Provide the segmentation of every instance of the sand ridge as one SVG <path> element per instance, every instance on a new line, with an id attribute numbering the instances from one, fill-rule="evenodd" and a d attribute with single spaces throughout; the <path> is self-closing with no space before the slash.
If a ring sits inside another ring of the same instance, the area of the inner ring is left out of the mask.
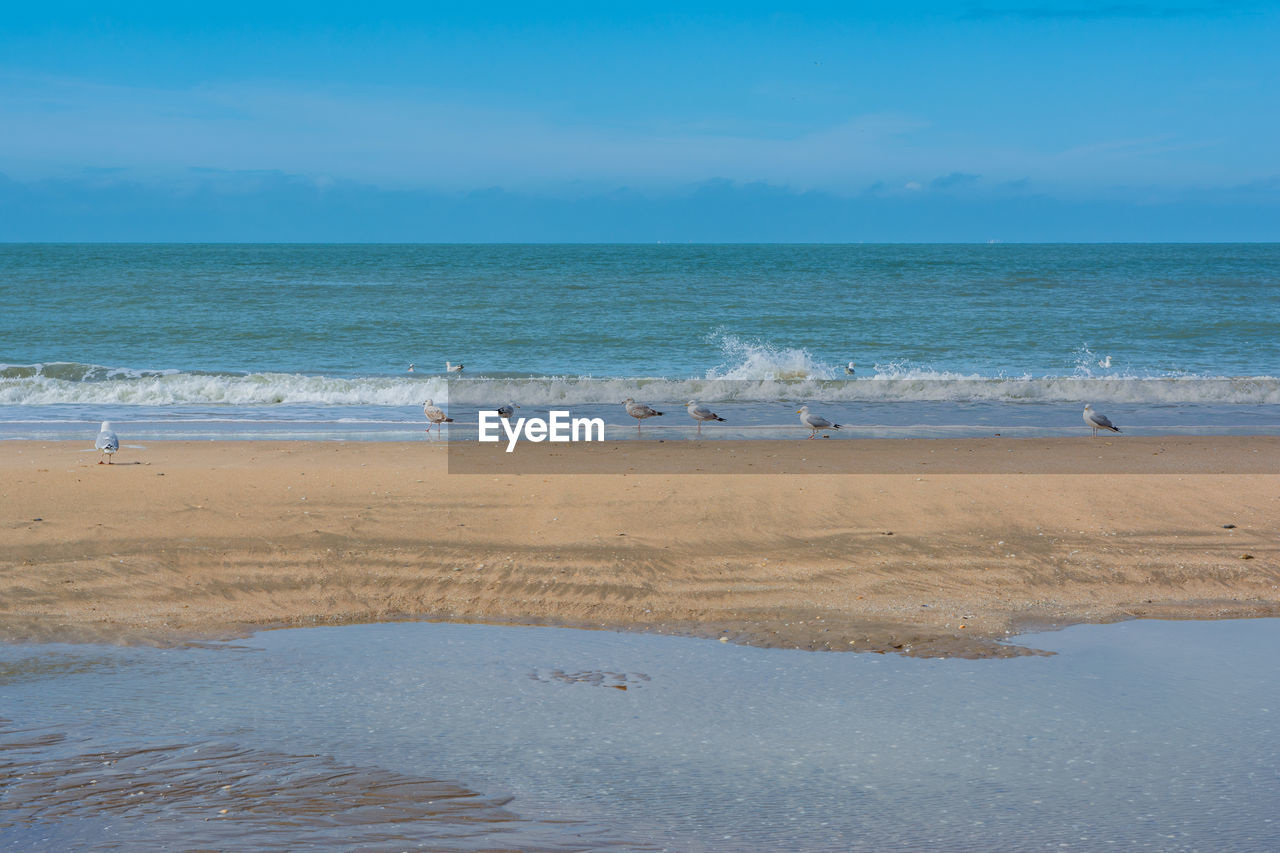
<path id="1" fill-rule="evenodd" d="M 274 625 L 304 625 L 419 618 L 673 632 L 767 646 L 961 655 L 1016 654 L 1024 650 L 992 643 L 1028 627 L 1141 617 L 1218 617 L 1280 614 L 1280 439 L 1248 437 L 847 441 L 619 442 L 626 458 L 625 473 L 516 474 L 509 458 L 485 457 L 492 472 L 450 475 L 458 460 L 439 443 L 157 442 L 102 466 L 76 442 L 6 442 L 0 465 L 0 638 L 159 642 Z M 878 458 L 870 473 L 849 473 L 849 454 L 873 449 Z M 550 471 L 565 448 L 542 446 Z M 573 470 L 593 470 L 589 454 L 572 459 Z"/>

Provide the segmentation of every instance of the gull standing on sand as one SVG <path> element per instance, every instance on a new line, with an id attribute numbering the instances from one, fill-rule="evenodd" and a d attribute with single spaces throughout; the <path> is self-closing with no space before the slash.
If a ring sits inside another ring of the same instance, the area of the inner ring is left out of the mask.
<path id="1" fill-rule="evenodd" d="M 446 360 L 446 372 L 462 372 L 464 365 L 460 363 L 461 364 L 454 365 L 450 362 Z"/>
<path id="2" fill-rule="evenodd" d="M 698 434 L 700 434 L 702 421 L 716 421 L 723 422 L 726 420 L 704 406 L 692 400 L 687 405 L 687 410 L 690 416 L 698 422 Z"/>
<path id="3" fill-rule="evenodd" d="M 855 375 L 855 362 L 849 361 L 846 366 L 844 370 L 846 375 Z"/>
<path id="4" fill-rule="evenodd" d="M 1122 431 L 1119 428 L 1113 425 L 1111 421 L 1105 416 L 1093 410 L 1090 404 L 1086 404 L 1083 411 L 1083 419 L 1086 424 L 1092 428 L 1093 436 L 1097 437 L 1099 429 L 1105 429 L 1118 433 Z"/>
<path id="5" fill-rule="evenodd" d="M 108 420 L 101 423 L 100 431 L 95 442 L 95 449 L 101 451 L 105 456 L 106 464 L 110 464 L 111 457 L 119 450 L 119 441 Z M 104 464 L 101 458 L 98 464 Z"/>
<path id="6" fill-rule="evenodd" d="M 629 415 L 637 419 L 637 430 L 640 431 L 641 424 L 644 419 L 656 416 L 662 416 L 664 413 L 655 410 L 646 404 L 636 403 L 632 398 L 628 398 L 622 402 L 626 410 Z"/>
<path id="7" fill-rule="evenodd" d="M 800 416 L 800 422 L 811 429 L 811 434 L 810 439 L 816 438 L 820 430 L 837 430 L 842 428 L 840 424 L 833 423 L 825 418 L 815 414 L 810 413 L 809 407 L 806 405 L 800 408 L 797 412 Z"/>
<path id="8" fill-rule="evenodd" d="M 514 410 L 521 407 L 517 404 L 510 403 L 499 407 L 495 410 L 501 418 L 510 419 L 514 413 Z"/>
<path id="9" fill-rule="evenodd" d="M 429 399 L 424 401 L 423 408 L 424 415 L 429 420 L 428 435 L 430 432 L 430 424 L 436 424 L 438 428 L 438 432 L 443 428 L 438 425 L 447 422 L 453 422 L 452 418 L 446 416 L 445 412 L 441 409 L 433 404 L 433 400 Z"/>

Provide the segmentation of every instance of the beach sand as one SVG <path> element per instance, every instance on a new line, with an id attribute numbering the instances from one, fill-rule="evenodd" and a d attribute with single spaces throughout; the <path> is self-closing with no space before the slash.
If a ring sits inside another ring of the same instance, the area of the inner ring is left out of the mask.
<path id="1" fill-rule="evenodd" d="M 121 449 L 114 465 L 98 465 L 89 442 L 5 442 L 0 457 L 0 639 L 171 643 L 268 627 L 422 618 L 677 633 L 766 646 L 965 656 L 1025 653 L 1005 640 L 1021 630 L 1137 617 L 1202 618 L 1280 615 L 1280 437 L 1117 437 L 1054 439 L 614 442 L 602 445 L 521 445 L 514 454 L 475 444 L 447 449 L 441 443 L 153 442 L 144 450 Z"/>

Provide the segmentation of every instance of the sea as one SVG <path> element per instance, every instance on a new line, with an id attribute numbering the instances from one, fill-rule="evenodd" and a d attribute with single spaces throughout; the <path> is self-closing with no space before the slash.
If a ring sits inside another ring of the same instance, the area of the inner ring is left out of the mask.
<path id="1" fill-rule="evenodd" d="M 630 396 L 666 413 L 646 423 L 643 436 L 725 438 L 806 436 L 795 410 L 803 404 L 845 428 L 836 437 L 1080 435 L 1086 402 L 1130 434 L 1280 434 L 1280 244 L 914 245 L 369 245 L 0 244 L 0 439 L 92 438 L 101 420 L 111 421 L 124 442 L 172 439 L 402 440 L 424 438 L 423 402 L 431 398 L 453 416 L 449 439 L 472 439 L 479 410 L 513 402 L 529 417 L 558 408 L 606 420 L 612 438 L 636 437 L 635 423 L 619 403 Z M 698 432 L 683 407 L 695 399 L 726 418 Z"/>

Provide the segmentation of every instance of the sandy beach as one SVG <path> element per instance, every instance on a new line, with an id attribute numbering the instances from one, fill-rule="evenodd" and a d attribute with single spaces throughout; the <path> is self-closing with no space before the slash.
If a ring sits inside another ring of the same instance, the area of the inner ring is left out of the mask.
<path id="1" fill-rule="evenodd" d="M 1143 617 L 1204 618 L 1280 615 L 1280 437 L 1063 439 L 697 442 L 617 442 L 594 446 L 522 446 L 518 454 L 430 443 L 153 442 L 144 450 L 124 449 L 108 467 L 81 442 L 6 442 L 0 465 L 0 635 L 5 639 L 169 643 L 266 627 L 423 618 L 678 633 L 766 646 L 967 656 L 1024 653 L 1014 645 L 993 645 L 1028 628 Z"/>

